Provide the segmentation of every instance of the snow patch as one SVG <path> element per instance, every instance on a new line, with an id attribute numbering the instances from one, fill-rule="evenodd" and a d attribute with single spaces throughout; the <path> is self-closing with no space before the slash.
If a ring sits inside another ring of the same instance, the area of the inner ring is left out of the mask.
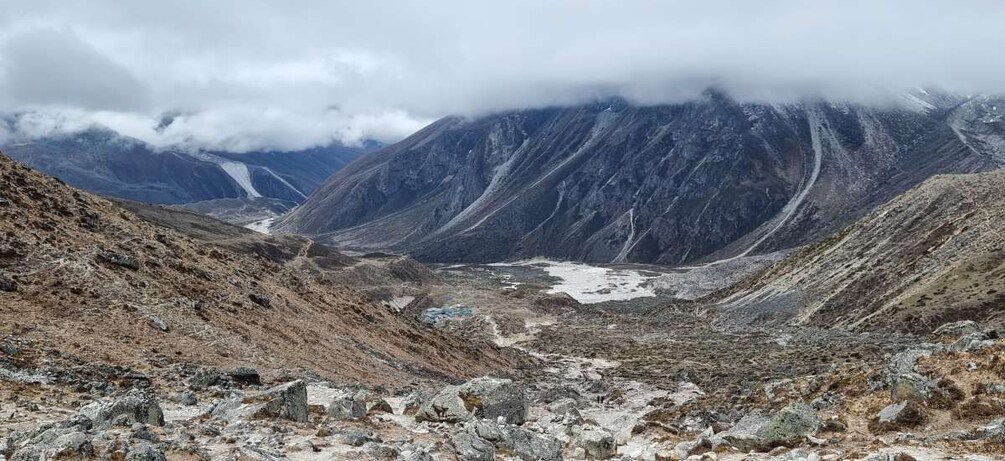
<path id="1" fill-rule="evenodd" d="M 552 294 L 565 292 L 581 303 L 588 304 L 609 301 L 629 300 L 639 298 L 657 296 L 649 284 L 657 275 L 647 275 L 637 270 L 593 266 L 581 263 L 553 261 L 545 259 L 534 259 L 512 263 L 496 263 L 489 266 L 529 266 L 542 269 L 551 276 L 562 280 L 547 292 Z"/>

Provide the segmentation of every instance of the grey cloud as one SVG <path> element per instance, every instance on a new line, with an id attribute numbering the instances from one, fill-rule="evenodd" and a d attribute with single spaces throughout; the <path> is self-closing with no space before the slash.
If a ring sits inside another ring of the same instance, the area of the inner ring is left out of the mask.
<path id="1" fill-rule="evenodd" d="M 83 55 L 108 57 L 90 68 L 108 78 L 65 83 L 76 90 L 41 94 L 7 103 L 26 104 L 29 99 L 77 106 L 90 110 L 74 116 L 107 124 L 152 142 L 239 149 L 262 147 L 302 147 L 337 140 L 352 142 L 369 137 L 392 142 L 432 119 L 449 114 L 476 115 L 494 111 L 579 102 L 618 95 L 646 105 L 687 100 L 713 84 L 740 99 L 783 102 L 818 96 L 858 102 L 884 102 L 916 87 L 940 87 L 951 91 L 1005 93 L 1005 61 L 998 56 L 1005 47 L 1005 4 L 999 1 L 861 0 L 780 1 L 532 0 L 481 1 L 455 0 L 291 1 L 241 0 L 130 2 L 113 1 L 7 0 L 0 30 L 18 30 L 39 26 L 73 31 Z M 142 110 L 119 92 L 101 93 L 99 83 L 132 74 L 148 89 L 149 105 Z M 29 53 L 14 60 L 34 65 L 21 79 L 53 67 L 63 80 L 77 78 L 58 53 L 44 59 Z M 166 130 L 154 130 L 162 113 L 187 113 Z M 9 72 L 9 45 L 1 51 L 0 64 Z"/>
<path id="2" fill-rule="evenodd" d="M 108 58 L 67 30 L 36 29 L 17 34 L 7 39 L 0 50 L 2 75 L 0 83 L 3 94 L 11 103 L 29 106 L 60 106 L 94 110 L 142 110 L 148 106 L 147 90 L 129 70 Z"/>

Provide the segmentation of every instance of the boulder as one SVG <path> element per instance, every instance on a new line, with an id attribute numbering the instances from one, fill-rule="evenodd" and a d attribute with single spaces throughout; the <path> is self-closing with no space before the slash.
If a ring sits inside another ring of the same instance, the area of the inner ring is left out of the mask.
<path id="1" fill-rule="evenodd" d="M 544 435 L 519 427 L 509 427 L 508 433 L 511 452 L 524 461 L 562 461 L 562 455 L 561 451 L 562 447 L 561 442 L 552 437 Z"/>
<path id="2" fill-rule="evenodd" d="M 495 448 L 493 444 L 470 433 L 461 431 L 451 436 L 450 442 L 459 461 L 495 461 Z"/>
<path id="3" fill-rule="evenodd" d="M 974 332 L 966 335 L 960 338 L 955 342 L 949 346 L 949 350 L 953 352 L 973 352 L 996 345 L 997 332 Z"/>
<path id="4" fill-rule="evenodd" d="M 0 271 L 0 291 L 5 292 L 12 292 L 17 291 L 17 286 L 16 282 L 9 278 L 4 274 Z"/>
<path id="5" fill-rule="evenodd" d="M 959 338 L 974 333 L 982 333 L 984 329 L 983 325 L 975 321 L 969 320 L 963 320 L 944 324 L 934 330 L 933 335 L 940 337 L 946 337 Z"/>
<path id="6" fill-rule="evenodd" d="M 917 426 L 921 424 L 925 421 L 925 416 L 922 410 L 913 402 L 898 402 L 890 405 L 882 409 L 873 420 L 869 422 L 868 429 L 874 433 L 879 433 L 893 431 Z"/>
<path id="7" fill-rule="evenodd" d="M 485 419 L 496 420 L 501 418 L 507 423 L 520 425 L 526 420 L 529 409 L 529 403 L 522 387 L 506 379 L 485 378 L 476 379 L 458 386 L 448 386 L 422 405 L 415 415 L 417 421 L 455 422 L 468 421 L 474 419 Z"/>
<path id="8" fill-rule="evenodd" d="M 333 419 L 337 421 L 356 420 L 362 419 L 368 414 L 362 401 L 356 399 L 355 396 L 338 396 L 333 399 L 329 405 L 327 413 Z"/>
<path id="9" fill-rule="evenodd" d="M 502 424 L 486 420 L 476 420 L 466 424 L 463 430 L 478 438 L 491 443 L 497 451 L 514 455 L 524 461 L 554 461 L 561 460 L 561 442 L 554 438 L 521 427 Z"/>
<path id="10" fill-rule="evenodd" d="M 785 407 L 770 418 L 757 432 L 763 446 L 770 446 L 791 445 L 800 441 L 807 435 L 811 435 L 819 429 L 820 422 L 813 408 L 801 402 L 794 402 Z"/>
<path id="11" fill-rule="evenodd" d="M 141 443 L 130 447 L 124 461 L 166 461 L 166 458 L 163 452 L 159 449 L 148 443 Z"/>
<path id="12" fill-rule="evenodd" d="M 306 386 L 304 382 L 300 380 L 291 382 L 276 386 L 263 391 L 249 393 L 244 396 L 241 403 L 252 406 L 254 416 L 258 417 L 281 418 L 297 422 L 307 422 L 309 414 Z"/>
<path id="13" fill-rule="evenodd" d="M 899 374 L 891 379 L 890 388 L 891 401 L 895 402 L 906 401 L 924 401 L 929 399 L 932 395 L 933 390 L 937 387 L 937 381 L 913 372 Z"/>
<path id="14" fill-rule="evenodd" d="M 91 403 L 81 408 L 79 413 L 90 419 L 95 428 L 105 428 L 115 425 L 128 425 L 139 423 L 157 426 L 164 426 L 164 414 L 159 404 L 150 394 L 142 392 L 132 392 L 120 398 L 107 397 Z"/>
<path id="15" fill-rule="evenodd" d="M 94 448 L 90 437 L 86 432 L 92 425 L 89 418 L 80 415 L 76 415 L 67 420 L 56 424 L 44 424 L 30 430 L 14 432 L 7 437 L 1 455 L 12 461 L 32 461 L 48 459 L 89 459 L 94 457 Z"/>
<path id="16" fill-rule="evenodd" d="M 744 452 L 752 450 L 767 450 L 780 446 L 791 446 L 799 442 L 807 436 L 815 433 L 820 427 L 820 422 L 813 408 L 801 402 L 793 402 L 770 417 L 754 414 L 746 415 L 730 430 L 715 435 L 712 439 L 714 445 L 728 444 Z"/>
<path id="17" fill-rule="evenodd" d="M 261 377 L 257 369 L 251 367 L 241 366 L 243 367 L 238 367 L 228 373 L 229 376 L 234 383 L 241 385 L 262 385 Z"/>
<path id="18" fill-rule="evenodd" d="M 603 429 L 591 426 L 584 426 L 575 431 L 573 438 L 573 445 L 584 450 L 585 455 L 591 459 L 607 459 L 613 456 L 616 451 L 616 445 L 614 437 L 611 433 Z"/>
<path id="19" fill-rule="evenodd" d="M 169 328 L 167 324 L 159 317 L 152 314 L 149 318 L 149 322 L 152 327 L 162 332 L 168 332 Z"/>
<path id="20" fill-rule="evenodd" d="M 393 409 L 389 403 L 374 392 L 367 390 L 360 390 L 352 397 L 357 401 L 361 402 L 365 409 L 366 414 L 379 413 L 393 413 Z"/>
<path id="21" fill-rule="evenodd" d="M 96 258 L 100 261 L 116 266 L 123 267 L 132 270 L 139 270 L 141 266 L 139 260 L 133 256 L 126 254 L 107 251 L 100 251 L 96 254 Z"/>

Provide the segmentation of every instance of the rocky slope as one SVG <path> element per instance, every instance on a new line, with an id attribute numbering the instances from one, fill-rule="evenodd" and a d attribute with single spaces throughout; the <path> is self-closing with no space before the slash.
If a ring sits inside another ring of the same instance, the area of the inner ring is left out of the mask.
<path id="1" fill-rule="evenodd" d="M 343 265 L 348 258 L 299 238 L 299 247 L 241 238 L 243 230 L 219 223 L 230 234 L 216 238 L 233 241 L 229 246 L 194 238 L 147 222 L 114 203 L 71 188 L 0 155 L 0 333 L 21 342 L 20 370 L 42 370 L 52 360 L 124 366 L 140 371 L 155 371 L 178 363 L 229 367 L 252 364 L 268 376 L 309 372 L 332 379 L 386 383 L 506 372 L 514 363 L 495 348 L 442 334 L 395 314 L 357 290 L 335 286 L 318 273 L 305 272 L 299 263 L 303 258 Z M 220 229 L 205 225 L 202 217 L 191 220 L 193 234 L 218 235 Z"/>
<path id="2" fill-rule="evenodd" d="M 749 322 L 792 319 L 799 323 L 823 326 L 868 329 L 878 328 L 928 332 L 943 323 L 963 319 L 984 321 L 999 327 L 1005 325 L 1005 171 L 995 171 L 981 174 L 935 176 L 839 232 L 794 254 L 751 279 L 720 294 L 722 309 L 733 318 Z"/>
<path id="3" fill-rule="evenodd" d="M 773 251 L 811 242 L 840 228 L 933 174 L 976 172 L 996 168 L 1001 160 L 994 143 L 1002 139 L 1001 124 L 993 121 L 1000 107 L 991 100 L 970 100 L 926 93 L 911 96 L 899 107 L 876 108 L 819 102 L 782 106 L 741 104 L 711 90 L 701 101 L 666 106 L 634 107 L 619 101 L 568 108 L 554 108 L 503 113 L 472 120 L 445 118 L 401 142 L 361 158 L 336 174 L 278 226 L 285 231 L 319 236 L 348 248 L 394 248 L 430 261 L 487 261 L 538 256 L 600 262 L 647 262 L 671 265 Z"/>
<path id="4" fill-rule="evenodd" d="M 329 176 L 347 163 L 374 147 L 353 148 L 336 145 L 292 152 L 252 152 L 245 154 L 187 152 L 176 150 L 159 150 L 139 140 L 123 136 L 107 129 L 93 128 L 79 133 L 52 136 L 27 142 L 1 146 L 6 154 L 45 173 L 59 178 L 71 185 L 92 192 L 113 197 L 160 204 L 178 204 L 225 198 L 264 198 L 278 200 L 292 206 L 300 202 Z"/>

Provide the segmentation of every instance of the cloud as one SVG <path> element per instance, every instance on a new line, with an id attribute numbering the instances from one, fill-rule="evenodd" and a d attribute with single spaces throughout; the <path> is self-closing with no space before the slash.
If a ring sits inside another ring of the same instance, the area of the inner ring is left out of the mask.
<path id="1" fill-rule="evenodd" d="M 643 105 L 688 100 L 713 84 L 740 99 L 785 102 L 816 96 L 859 102 L 880 101 L 913 88 L 933 86 L 966 93 L 1005 93 L 1004 29 L 1005 5 L 1001 1 L 863 0 L 784 1 L 518 0 L 474 2 L 463 0 L 286 1 L 238 0 L 131 2 L 113 1 L 6 0 L 0 27 L 0 64 L 5 94 L 0 101 L 12 110 L 79 111 L 74 114 L 154 142 L 242 150 L 264 147 L 305 147 L 335 140 L 350 142 L 371 138 L 387 142 L 397 140 L 431 120 L 448 114 L 479 115 L 494 111 L 575 103 L 620 95 Z M 166 113 L 183 114 L 165 130 L 154 129 Z"/>
<path id="2" fill-rule="evenodd" d="M 3 73 L 0 77 L 0 90 L 9 104 L 28 106 L 61 106 L 95 110 L 142 110 L 149 104 L 147 90 L 130 71 L 99 52 L 68 30 L 37 29 L 24 32 L 11 37 L 4 42 L 0 52 Z"/>

